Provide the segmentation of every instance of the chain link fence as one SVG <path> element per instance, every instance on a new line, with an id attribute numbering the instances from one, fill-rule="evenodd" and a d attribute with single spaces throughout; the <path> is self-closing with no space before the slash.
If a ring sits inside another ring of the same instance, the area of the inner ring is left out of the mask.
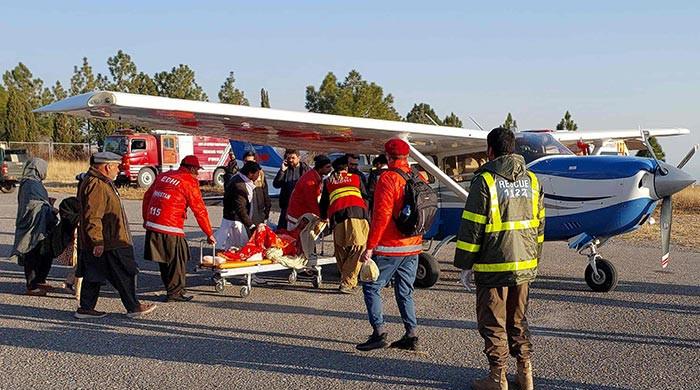
<path id="1" fill-rule="evenodd" d="M 11 141 L 2 143 L 9 149 L 26 149 L 31 156 L 41 158 L 47 161 L 62 160 L 69 161 L 84 160 L 88 160 L 91 154 L 97 151 L 97 146 L 92 146 L 88 143 L 70 143 L 54 142 L 50 141 L 46 142 L 18 142 Z"/>

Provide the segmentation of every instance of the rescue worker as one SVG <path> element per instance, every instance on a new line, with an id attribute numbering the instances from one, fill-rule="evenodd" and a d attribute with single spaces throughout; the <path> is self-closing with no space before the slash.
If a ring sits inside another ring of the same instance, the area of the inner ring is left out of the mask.
<path id="1" fill-rule="evenodd" d="M 287 211 L 291 195 L 300 177 L 309 171 L 309 166 L 300 160 L 298 151 L 291 149 L 287 149 L 284 154 L 284 160 L 280 169 L 273 180 L 273 187 L 280 190 L 279 197 L 280 215 L 278 223 L 278 229 L 286 229 L 287 225 Z"/>
<path id="2" fill-rule="evenodd" d="M 332 168 L 330 159 L 324 155 L 317 155 L 314 159 L 314 168 L 310 170 L 300 177 L 290 197 L 286 218 L 287 222 L 286 229 L 290 231 L 296 228 L 300 218 L 306 213 L 310 213 L 320 217 L 320 211 L 319 204 L 321 193 L 323 178 L 331 172 Z"/>
<path id="3" fill-rule="evenodd" d="M 522 156 L 515 154 L 515 137 L 512 131 L 504 128 L 495 128 L 487 135 L 487 150 L 489 161 L 477 170 L 472 180 L 459 231 L 454 262 L 455 266 L 463 270 L 462 280 L 470 279 L 472 271 L 476 286 L 476 304 L 478 329 L 485 342 L 485 353 L 489 362 L 490 372 L 488 376 L 473 382 L 473 389 L 507 389 L 507 359 L 509 353 L 517 359 L 517 382 L 521 389 L 533 389 L 532 371 L 530 359 L 532 347 L 526 316 L 528 302 L 529 284 L 535 279 L 543 242 L 545 218 L 542 189 L 535 175 L 526 169 L 525 161 Z"/>
<path id="4" fill-rule="evenodd" d="M 280 218 L 277 224 L 277 229 L 281 229 L 288 230 L 287 223 L 287 207 L 289 207 L 289 201 L 300 177 L 309 171 L 309 166 L 299 158 L 299 152 L 293 149 L 288 149 L 284 151 L 284 160 L 280 169 L 275 177 L 272 181 L 272 186 L 280 190 L 279 200 L 280 202 Z"/>
<path id="5" fill-rule="evenodd" d="M 146 232 L 144 254 L 144 258 L 159 263 L 161 278 L 167 292 L 166 302 L 175 301 L 185 302 L 189 301 L 194 297 L 186 294 L 186 264 L 190 257 L 190 253 L 184 230 L 184 224 L 187 208 L 191 209 L 201 230 L 205 233 L 208 243 L 212 244 L 216 243 L 206 207 L 203 200 L 199 186 L 198 171 L 202 168 L 196 156 L 188 155 L 181 161 L 179 169 L 160 174 L 145 194 L 142 205 L 142 213 Z"/>
<path id="6" fill-rule="evenodd" d="M 133 318 L 149 314 L 157 307 L 153 304 L 141 304 L 136 295 L 136 276 L 139 272 L 135 259 L 132 239 L 126 214 L 114 182 L 119 172 L 119 165 L 122 160 L 122 156 L 109 152 L 100 152 L 93 155 L 93 161 L 78 190 L 78 198 L 80 214 L 78 229 L 79 245 L 80 251 L 76 276 L 83 278 L 78 308 L 74 316 L 79 319 L 98 318 L 105 317 L 107 313 L 95 310 L 101 286 L 105 280 L 109 281 L 118 293 L 127 311 L 127 316 Z"/>
<path id="7" fill-rule="evenodd" d="M 264 170 L 260 167 L 259 175 L 255 181 L 255 187 L 251 204 L 251 217 L 254 224 L 264 223 L 268 220 L 271 209 L 271 200 Z M 243 157 L 244 164 L 247 162 L 253 162 L 257 163 L 257 158 L 254 151 L 246 151 Z"/>
<path id="8" fill-rule="evenodd" d="M 398 139 L 391 139 L 385 145 L 389 169 L 381 175 L 377 183 L 373 201 L 372 217 L 367 246 L 362 258 L 363 262 L 373 259 L 381 272 L 377 281 L 363 284 L 364 299 L 367 308 L 369 321 L 374 331 L 367 341 L 356 346 L 357 350 L 366 351 L 387 347 L 387 333 L 385 328 L 380 291 L 393 279 L 396 300 L 405 329 L 405 335 L 400 339 L 392 343 L 389 347 L 413 351 L 418 350 L 417 324 L 413 294 L 418 262 L 418 256 L 422 251 L 422 236 L 404 236 L 397 227 L 395 220 L 404 206 L 404 190 L 406 182 L 401 175 L 393 170 L 400 170 L 407 173 L 411 171 L 408 161 L 409 146 L 405 141 Z"/>
<path id="9" fill-rule="evenodd" d="M 364 199 L 365 192 L 363 182 L 359 176 L 348 172 L 348 157 L 342 156 L 332 162 L 333 172 L 324 182 L 320 204 L 320 217 L 324 220 L 329 219 L 333 235 L 336 262 L 341 276 L 339 291 L 346 294 L 354 294 L 361 265 L 359 260 L 365 248 L 369 231 L 369 214 L 367 205 Z"/>

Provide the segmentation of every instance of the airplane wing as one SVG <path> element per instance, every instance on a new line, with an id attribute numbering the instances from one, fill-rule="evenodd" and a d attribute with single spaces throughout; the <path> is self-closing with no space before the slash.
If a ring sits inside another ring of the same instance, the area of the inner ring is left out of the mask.
<path id="1" fill-rule="evenodd" d="M 586 143 L 599 144 L 609 140 L 624 140 L 629 150 L 639 150 L 646 149 L 643 143 L 639 129 L 632 129 L 628 130 L 620 130 L 598 131 L 556 131 L 549 134 L 571 149 L 574 148 L 578 149 L 577 142 L 582 141 Z M 649 132 L 650 136 L 659 137 L 673 136 L 689 134 L 689 130 L 684 128 L 668 128 L 666 129 L 643 129 Z"/>
<path id="2" fill-rule="evenodd" d="M 104 91 L 97 91 L 68 98 L 34 110 L 39 113 L 63 113 L 88 118 L 109 119 L 157 129 L 177 130 L 197 135 L 205 135 L 221 137 L 258 144 L 326 152 L 335 151 L 361 153 L 375 153 L 383 151 L 384 142 L 393 137 L 406 138 L 416 149 L 425 154 L 454 150 L 467 152 L 485 150 L 487 131 L 381 120 L 233 105 Z"/>

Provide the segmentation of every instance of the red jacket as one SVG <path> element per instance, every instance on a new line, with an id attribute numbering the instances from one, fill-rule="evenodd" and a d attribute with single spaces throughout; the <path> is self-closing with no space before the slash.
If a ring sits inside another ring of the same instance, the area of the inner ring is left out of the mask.
<path id="1" fill-rule="evenodd" d="M 320 216 L 319 202 L 322 188 L 322 178 L 315 169 L 311 169 L 300 177 L 291 195 L 287 211 L 287 219 L 293 225 L 297 224 L 298 219 L 306 213 L 311 213 L 317 216 Z"/>
<path id="2" fill-rule="evenodd" d="M 399 215 L 404 202 L 404 188 L 406 181 L 397 173 L 389 170 L 382 173 L 377 182 L 374 195 L 372 217 L 367 249 L 372 249 L 375 255 L 397 257 L 419 254 L 422 252 L 422 236 L 405 237 L 397 228 L 394 217 Z M 400 169 L 408 173 L 410 168 L 407 160 L 395 160 L 389 163 L 389 169 Z"/>
<path id="3" fill-rule="evenodd" d="M 185 236 L 184 223 L 187 215 L 186 211 L 188 206 L 192 210 L 199 225 L 203 232 L 208 236 L 213 234 L 207 210 L 202 197 L 198 180 L 183 168 L 160 174 L 145 194 L 142 205 L 142 214 L 145 228 L 152 231 L 170 235 Z"/>

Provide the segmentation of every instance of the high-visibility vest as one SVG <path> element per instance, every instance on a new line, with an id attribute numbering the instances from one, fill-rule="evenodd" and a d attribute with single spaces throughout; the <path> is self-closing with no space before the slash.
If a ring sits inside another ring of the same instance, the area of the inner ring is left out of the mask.
<path id="1" fill-rule="evenodd" d="M 464 210 L 461 218 L 484 226 L 484 236 L 480 243 L 472 243 L 457 240 L 457 248 L 466 252 L 479 253 L 478 257 L 471 268 L 478 273 L 510 272 L 535 269 L 538 263 L 537 255 L 532 250 L 527 253 L 518 252 L 517 241 L 522 239 L 522 230 L 529 230 L 532 235 L 537 234 L 540 223 L 540 219 L 544 218 L 544 208 L 539 209 L 540 188 L 537 177 L 531 172 L 527 171 L 528 177 L 511 182 L 503 178 L 494 179 L 493 173 L 487 172 L 480 173 L 488 187 L 490 208 L 488 215 L 482 215 Z M 505 243 L 510 243 L 512 248 L 482 248 L 482 246 L 492 242 Z M 503 216 L 514 215 L 530 215 L 525 219 L 519 219 Z M 544 240 L 544 235 L 537 235 L 536 240 L 537 244 L 541 244 Z M 502 254 L 504 258 L 499 258 L 495 253 Z M 522 202 L 523 197 L 530 201 Z M 511 234 L 513 237 L 504 237 Z"/>
<path id="2" fill-rule="evenodd" d="M 367 209 L 366 203 L 362 196 L 361 189 L 361 178 L 355 174 L 344 172 L 338 174 L 334 174 L 326 180 L 326 189 L 329 194 L 329 204 L 328 213 L 329 217 L 338 211 L 348 207 L 359 207 Z"/>

